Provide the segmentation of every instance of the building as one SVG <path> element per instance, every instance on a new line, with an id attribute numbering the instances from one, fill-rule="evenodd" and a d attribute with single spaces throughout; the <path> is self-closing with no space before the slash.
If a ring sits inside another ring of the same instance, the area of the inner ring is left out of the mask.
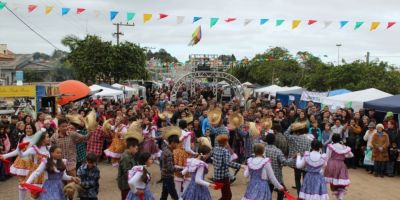
<path id="1" fill-rule="evenodd" d="M 49 59 L 44 59 L 39 56 L 41 55 L 37 53 L 33 54 L 16 54 L 11 51 L 7 49 L 7 44 L 0 44 L 0 85 L 12 85 L 16 83 L 16 71 L 22 71 L 31 70 L 40 72 L 44 74 L 48 74 L 52 67 L 51 66 Z"/>

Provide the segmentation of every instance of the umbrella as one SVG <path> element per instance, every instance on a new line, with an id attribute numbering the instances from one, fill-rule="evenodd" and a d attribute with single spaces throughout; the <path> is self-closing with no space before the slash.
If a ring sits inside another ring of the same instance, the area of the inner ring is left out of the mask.
<path id="1" fill-rule="evenodd" d="M 62 106 L 71 102 L 73 102 L 81 99 L 89 95 L 91 91 L 87 85 L 79 81 L 73 80 L 66 80 L 68 81 L 61 82 L 59 85 L 59 91 L 61 95 L 61 96 L 58 101 L 58 103 Z"/>

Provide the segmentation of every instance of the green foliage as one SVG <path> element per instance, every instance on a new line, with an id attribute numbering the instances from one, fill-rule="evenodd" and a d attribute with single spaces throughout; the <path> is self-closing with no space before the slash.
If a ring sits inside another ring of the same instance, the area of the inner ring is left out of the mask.
<path id="1" fill-rule="evenodd" d="M 45 77 L 46 75 L 45 73 L 33 70 L 24 70 L 23 73 L 24 73 L 23 77 L 24 75 L 24 79 L 23 81 L 27 83 L 36 82 L 41 82 L 45 81 Z"/>
<path id="2" fill-rule="evenodd" d="M 147 58 L 150 59 L 152 58 L 160 60 L 163 63 L 167 63 L 178 62 L 177 58 L 174 57 L 164 49 L 162 47 L 158 52 L 154 52 L 154 53 L 149 50 L 146 54 Z"/>

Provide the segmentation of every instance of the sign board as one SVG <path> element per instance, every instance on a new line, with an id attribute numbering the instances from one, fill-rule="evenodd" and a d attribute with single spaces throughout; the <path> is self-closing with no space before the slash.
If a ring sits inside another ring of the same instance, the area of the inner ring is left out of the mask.
<path id="1" fill-rule="evenodd" d="M 23 71 L 16 71 L 16 78 L 17 84 L 18 86 L 22 86 L 23 84 Z"/>
<path id="2" fill-rule="evenodd" d="M 30 85 L 28 86 L 0 86 L 0 97 L 35 97 L 36 95 L 36 88 L 34 85 Z"/>
<path id="3" fill-rule="evenodd" d="M 323 98 L 327 97 L 328 96 L 328 92 L 316 92 L 304 91 L 301 96 L 301 100 L 304 101 L 311 101 L 317 103 L 321 103 Z"/>

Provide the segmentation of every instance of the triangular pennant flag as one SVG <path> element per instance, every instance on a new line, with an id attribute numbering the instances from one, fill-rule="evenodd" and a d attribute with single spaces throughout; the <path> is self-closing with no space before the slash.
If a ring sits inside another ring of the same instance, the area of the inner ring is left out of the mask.
<path id="1" fill-rule="evenodd" d="M 135 15 L 135 13 L 131 12 L 127 12 L 127 22 L 131 21 L 134 17 Z"/>
<path id="2" fill-rule="evenodd" d="M 34 11 L 37 7 L 37 5 L 29 5 L 28 8 L 28 12 L 30 13 Z"/>
<path id="3" fill-rule="evenodd" d="M 212 27 L 218 22 L 219 18 L 211 18 L 210 21 L 210 27 Z"/>
<path id="4" fill-rule="evenodd" d="M 397 23 L 395 22 L 388 22 L 386 29 L 387 28 L 388 29 L 395 25 Z"/>
<path id="5" fill-rule="evenodd" d="M 376 30 L 380 24 L 380 22 L 372 22 L 370 27 L 370 31 Z"/>
<path id="6" fill-rule="evenodd" d="M 349 21 L 340 21 L 340 28 L 342 28 L 347 25 Z"/>
<path id="7" fill-rule="evenodd" d="M 192 34 L 192 38 L 189 44 L 191 46 L 196 45 L 201 39 L 202 35 L 201 30 L 201 26 L 198 26 Z"/>
<path id="8" fill-rule="evenodd" d="M 145 23 L 151 19 L 152 18 L 152 14 L 146 13 L 143 15 L 144 24 Z"/>
<path id="9" fill-rule="evenodd" d="M 6 6 L 6 2 L 0 2 L 0 10 L 1 10 Z"/>
<path id="10" fill-rule="evenodd" d="M 169 15 L 160 13 L 159 15 L 159 19 L 162 19 L 168 17 L 168 16 Z"/>
<path id="11" fill-rule="evenodd" d="M 311 25 L 317 22 L 317 20 L 308 20 L 308 23 L 306 24 Z"/>
<path id="12" fill-rule="evenodd" d="M 62 16 L 67 15 L 71 9 L 69 8 L 62 8 Z"/>
<path id="13" fill-rule="evenodd" d="M 177 16 L 177 24 L 182 24 L 185 18 L 184 16 Z"/>
<path id="14" fill-rule="evenodd" d="M 262 25 L 269 21 L 269 19 L 262 18 L 264 19 L 260 19 L 260 25 Z"/>
<path id="15" fill-rule="evenodd" d="M 292 29 L 295 29 L 300 25 L 301 21 L 302 20 L 293 20 L 292 23 Z"/>
<path id="16" fill-rule="evenodd" d="M 356 22 L 355 25 L 354 30 L 356 30 L 362 26 L 364 22 L 360 21 Z"/>
<path id="17" fill-rule="evenodd" d="M 276 26 L 279 26 L 283 24 L 285 20 L 281 19 L 277 19 L 276 22 Z"/>
<path id="18" fill-rule="evenodd" d="M 84 8 L 77 8 L 77 12 L 75 13 L 79 14 L 83 13 L 86 9 Z"/>
<path id="19" fill-rule="evenodd" d="M 197 22 L 199 20 L 203 18 L 201 17 L 193 17 L 193 23 Z"/>
<path id="20" fill-rule="evenodd" d="M 324 21 L 324 28 L 322 29 L 325 29 L 331 25 L 332 23 L 332 21 Z"/>
<path id="21" fill-rule="evenodd" d="M 235 18 L 228 18 L 225 20 L 224 21 L 228 23 L 231 22 L 235 21 L 237 19 Z"/>
<path id="22" fill-rule="evenodd" d="M 54 7 L 52 6 L 46 6 L 45 11 L 46 16 L 47 15 L 51 13 Z"/>
<path id="23" fill-rule="evenodd" d="M 116 11 L 110 11 L 110 20 L 113 21 L 118 14 L 120 12 Z"/>
<path id="24" fill-rule="evenodd" d="M 245 19 L 244 24 L 244 26 L 246 26 L 252 22 L 254 20 L 252 19 Z"/>

